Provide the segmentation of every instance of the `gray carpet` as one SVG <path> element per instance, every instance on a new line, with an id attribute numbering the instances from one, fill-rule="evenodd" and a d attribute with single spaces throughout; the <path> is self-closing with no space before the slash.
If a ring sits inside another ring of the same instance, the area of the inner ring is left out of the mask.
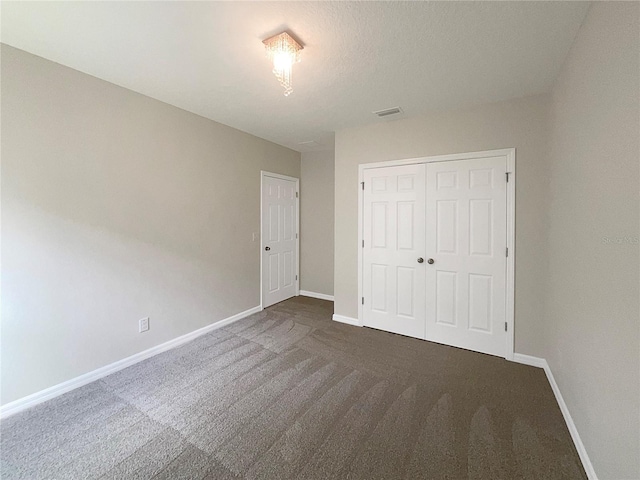
<path id="1" fill-rule="evenodd" d="M 543 371 L 494 357 L 373 330 L 331 322 L 333 303 L 299 296 L 273 307 L 1 422 L 1 475 L 3 479 L 327 479 L 586 479 L 562 416 Z"/>

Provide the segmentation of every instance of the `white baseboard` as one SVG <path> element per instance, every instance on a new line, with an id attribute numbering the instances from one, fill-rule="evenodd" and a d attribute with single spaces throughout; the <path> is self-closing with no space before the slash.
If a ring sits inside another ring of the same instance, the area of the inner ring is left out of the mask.
<path id="1" fill-rule="evenodd" d="M 591 462 L 585 447 L 581 439 L 576 426 L 572 418 L 568 408 L 562 396 L 559 387 L 556 382 L 550 367 L 545 359 L 545 364 L 544 369 L 564 417 L 566 423 L 584 467 L 586 474 L 590 480 L 598 480 L 595 470 Z"/>
<path id="2" fill-rule="evenodd" d="M 335 314 L 333 314 L 332 319 L 335 321 L 347 324 L 354 326 L 358 326 L 361 327 L 362 325 L 358 319 Z"/>
<path id="3" fill-rule="evenodd" d="M 304 290 L 300 290 L 299 293 L 300 295 L 319 299 L 323 300 L 334 301 L 334 296 L 325 294 L 308 291 Z"/>
<path id="4" fill-rule="evenodd" d="M 545 359 L 518 353 L 514 353 L 513 358 L 514 362 L 536 367 L 543 368 L 548 364 Z"/>
<path id="5" fill-rule="evenodd" d="M 209 332 L 230 324 L 262 310 L 260 305 L 199 329 L 118 361 L 30 395 L 6 404 L 0 407 L 0 420 L 5 418 L 68 392 L 147 359 L 158 354 L 179 346 Z"/>
<path id="6" fill-rule="evenodd" d="M 536 367 L 543 368 L 565 420 L 566 424 L 579 455 L 586 473 L 589 480 L 598 480 L 596 473 L 570 413 L 569 409 L 565 402 L 546 359 L 522 354 L 515 353 L 512 361 Z"/>

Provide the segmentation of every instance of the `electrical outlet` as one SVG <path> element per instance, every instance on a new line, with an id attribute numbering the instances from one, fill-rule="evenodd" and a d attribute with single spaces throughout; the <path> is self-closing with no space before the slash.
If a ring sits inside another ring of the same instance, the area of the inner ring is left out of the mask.
<path id="1" fill-rule="evenodd" d="M 254 232 L 252 236 L 252 239 L 255 243 L 258 239 L 259 241 L 259 233 L 255 232 Z"/>
<path id="2" fill-rule="evenodd" d="M 149 325 L 149 317 L 145 317 L 147 318 L 140 319 L 139 322 L 139 333 L 141 333 L 149 330 L 150 326 Z"/>

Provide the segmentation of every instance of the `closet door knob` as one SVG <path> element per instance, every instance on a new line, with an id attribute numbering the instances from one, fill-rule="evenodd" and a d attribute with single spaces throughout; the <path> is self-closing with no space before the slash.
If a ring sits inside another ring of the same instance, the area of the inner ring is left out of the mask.
<path id="1" fill-rule="evenodd" d="M 417 259 L 418 264 L 419 263 L 423 263 L 424 261 L 425 260 L 421 257 Z"/>
<path id="2" fill-rule="evenodd" d="M 427 263 L 430 264 L 434 264 L 435 260 L 434 262 L 434 259 L 430 258 L 431 259 L 428 259 Z"/>

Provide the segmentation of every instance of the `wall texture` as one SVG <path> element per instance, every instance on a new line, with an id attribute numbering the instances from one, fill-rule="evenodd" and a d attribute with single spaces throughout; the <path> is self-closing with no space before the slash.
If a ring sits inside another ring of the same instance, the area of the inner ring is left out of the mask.
<path id="1" fill-rule="evenodd" d="M 35 56 L 2 45 L 2 188 L 2 404 L 6 403 L 77 376 L 260 304 L 259 277 L 260 259 L 259 242 L 252 242 L 252 233 L 260 231 L 260 169 L 300 177 L 300 154 L 279 146 Z M 150 316 L 151 331 L 138 334 L 138 319 Z"/>
<path id="2" fill-rule="evenodd" d="M 640 89 L 640 5 L 636 3 L 595 2 L 587 16 L 553 90 L 551 112 L 550 192 L 548 210 L 548 272 L 546 284 L 545 347 L 544 352 L 600 479 L 623 479 L 640 478 L 640 362 L 639 245 Z"/>
<path id="3" fill-rule="evenodd" d="M 438 114 L 417 118 L 404 119 L 336 132 L 335 251 L 335 314 L 357 318 L 357 258 L 358 164 L 370 162 L 515 147 L 517 171 L 516 198 L 517 219 L 516 230 L 516 312 L 515 331 L 517 352 L 539 356 L 543 350 L 541 325 L 542 301 L 545 280 L 544 273 L 545 244 L 544 239 L 544 203 L 547 187 L 546 173 L 548 96 L 537 96 L 487 105 L 464 111 Z"/>
<path id="4" fill-rule="evenodd" d="M 301 163 L 301 237 L 300 241 L 301 257 L 301 278 L 300 289 L 312 292 L 333 295 L 334 270 L 333 266 L 334 246 L 334 151 L 303 153 Z"/>

